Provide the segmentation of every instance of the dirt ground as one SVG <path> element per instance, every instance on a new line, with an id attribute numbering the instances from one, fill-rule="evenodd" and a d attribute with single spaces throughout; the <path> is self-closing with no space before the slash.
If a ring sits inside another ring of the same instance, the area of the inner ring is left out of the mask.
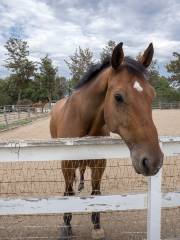
<path id="1" fill-rule="evenodd" d="M 61 164 L 58 160 L 53 162 L 33 162 L 13 163 L 15 164 L 7 163 L 0 164 L 0 193 L 1 197 L 28 197 L 26 196 L 46 197 L 56 195 L 63 195 L 64 187 L 64 181 L 61 170 Z M 58 239 L 62 222 L 62 215 L 50 215 L 44 216 L 0 216 L 0 239 L 6 240 L 13 239 Z M 120 161 L 116 160 L 107 161 L 107 166 L 103 176 L 101 190 L 103 194 L 122 194 L 130 192 L 143 192 L 147 190 L 147 178 L 140 176 L 135 173 L 130 160 L 125 159 Z M 102 224 L 108 240 L 135 240 L 133 239 L 141 240 L 146 238 L 146 225 L 147 211 L 125 211 L 127 212 L 107 213 L 101 213 Z M 49 128 L 49 117 L 36 121 L 31 124 L 8 131 L 0 133 L 0 140 L 13 139 L 41 139 L 50 137 Z M 180 135 L 180 110 L 153 110 L 153 118 L 157 127 L 159 135 Z M 163 173 L 162 190 L 165 192 L 176 191 L 180 191 L 180 156 L 165 159 Z M 162 239 L 180 239 L 180 223 L 179 219 L 180 213 L 180 208 L 162 209 Z M 92 226 L 90 219 L 90 214 L 74 214 L 72 222 L 75 237 L 72 239 L 77 239 L 81 240 L 90 239 Z M 90 171 L 88 168 L 85 173 L 85 189 L 80 193 L 76 190 L 79 182 L 79 174 L 77 169 L 77 175 L 74 187 L 77 195 L 81 196 L 85 196 L 89 195 L 91 191 Z"/>

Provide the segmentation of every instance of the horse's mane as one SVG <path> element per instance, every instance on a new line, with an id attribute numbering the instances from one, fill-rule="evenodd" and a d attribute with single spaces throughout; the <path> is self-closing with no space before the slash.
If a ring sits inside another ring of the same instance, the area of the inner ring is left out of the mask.
<path id="1" fill-rule="evenodd" d="M 111 65 L 111 58 L 109 57 L 107 57 L 102 63 L 92 64 L 88 70 L 80 80 L 76 86 L 75 85 L 75 90 L 80 88 L 92 80 L 97 76 L 105 69 Z M 125 68 L 131 73 L 134 73 L 135 75 L 139 75 L 144 77 L 146 80 L 148 77 L 148 72 L 146 68 L 139 62 L 135 60 L 130 57 L 125 57 L 124 60 L 123 64 L 119 67 L 119 70 L 121 70 Z"/>
<path id="2" fill-rule="evenodd" d="M 101 72 L 106 68 L 110 66 L 111 62 L 110 61 L 110 57 L 107 57 L 102 63 L 92 64 L 88 70 L 80 80 L 78 83 L 75 87 L 75 89 L 78 89 L 85 85 L 85 84 L 89 82 L 93 79 Z"/>

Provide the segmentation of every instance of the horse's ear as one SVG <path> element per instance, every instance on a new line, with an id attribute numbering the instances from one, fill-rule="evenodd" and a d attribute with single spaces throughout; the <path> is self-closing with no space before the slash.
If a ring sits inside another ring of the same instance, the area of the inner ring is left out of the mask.
<path id="1" fill-rule="evenodd" d="M 116 46 L 113 51 L 111 59 L 111 64 L 112 66 L 115 70 L 119 68 L 119 67 L 123 61 L 124 57 L 123 48 L 122 49 L 123 43 L 121 42 L 117 45 Z"/>
<path id="2" fill-rule="evenodd" d="M 145 69 L 146 68 L 151 64 L 154 52 L 153 44 L 151 42 L 148 47 L 145 51 L 143 55 L 142 54 L 142 58 L 141 56 L 139 60 L 140 61 L 143 66 L 144 64 Z"/>

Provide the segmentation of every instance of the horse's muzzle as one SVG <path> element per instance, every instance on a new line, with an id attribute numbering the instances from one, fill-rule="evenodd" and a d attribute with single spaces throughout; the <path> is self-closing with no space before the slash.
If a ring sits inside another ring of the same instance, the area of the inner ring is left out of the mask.
<path id="1" fill-rule="evenodd" d="M 159 171 L 162 166 L 163 162 L 163 154 L 160 149 L 157 152 L 153 153 L 149 153 L 149 151 L 143 151 L 143 148 L 133 148 L 131 151 L 131 157 L 134 168 L 137 173 L 146 176 L 151 176 L 155 175 Z"/>

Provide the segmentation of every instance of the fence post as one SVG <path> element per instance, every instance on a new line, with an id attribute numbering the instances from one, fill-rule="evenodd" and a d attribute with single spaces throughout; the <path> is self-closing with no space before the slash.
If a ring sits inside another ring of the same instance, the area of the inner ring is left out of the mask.
<path id="1" fill-rule="evenodd" d="M 30 113 L 31 109 L 30 111 L 30 106 L 27 107 L 28 116 L 28 120 L 30 120 Z"/>
<path id="2" fill-rule="evenodd" d="M 18 120 L 20 120 L 20 107 L 19 105 L 17 109 L 19 110 L 17 112 L 18 116 Z"/>
<path id="3" fill-rule="evenodd" d="M 158 108 L 161 109 L 161 102 L 159 100 L 158 104 Z"/>
<path id="4" fill-rule="evenodd" d="M 161 185 L 162 169 L 160 169 L 160 170 L 155 176 L 149 177 L 148 182 L 148 205 L 147 224 L 147 240 L 160 240 L 161 234 Z"/>
<path id="5" fill-rule="evenodd" d="M 35 107 L 35 119 L 39 118 L 38 117 L 38 109 L 39 108 Z"/>

